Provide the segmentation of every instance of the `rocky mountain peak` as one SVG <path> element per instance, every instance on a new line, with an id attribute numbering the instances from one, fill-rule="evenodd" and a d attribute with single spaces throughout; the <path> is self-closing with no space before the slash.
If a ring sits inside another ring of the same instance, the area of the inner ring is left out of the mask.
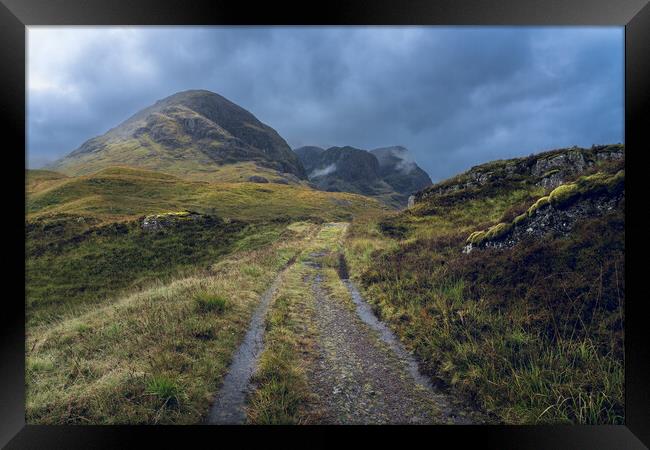
<path id="1" fill-rule="evenodd" d="M 253 114 L 222 96 L 206 90 L 188 90 L 171 95 L 138 112 L 122 123 L 101 136 L 90 139 L 67 156 L 53 164 L 52 168 L 73 175 L 92 172 L 116 164 L 164 171 L 180 175 L 209 173 L 211 168 L 230 164 L 247 162 L 282 173 L 292 174 L 300 179 L 306 179 L 306 174 L 300 160 L 284 140 L 274 129 L 258 120 Z"/>

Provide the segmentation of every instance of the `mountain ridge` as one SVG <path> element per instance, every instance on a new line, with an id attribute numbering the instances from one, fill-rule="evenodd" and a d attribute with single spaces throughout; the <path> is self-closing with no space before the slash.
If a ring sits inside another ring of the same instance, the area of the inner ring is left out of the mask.
<path id="1" fill-rule="evenodd" d="M 415 162 L 406 148 L 401 146 L 385 147 L 368 151 L 350 146 L 323 148 L 315 146 L 306 146 L 294 149 L 304 166 L 310 181 L 320 190 L 353 192 L 377 198 L 389 205 L 397 208 L 406 206 L 409 195 L 432 183 L 431 178 Z"/>

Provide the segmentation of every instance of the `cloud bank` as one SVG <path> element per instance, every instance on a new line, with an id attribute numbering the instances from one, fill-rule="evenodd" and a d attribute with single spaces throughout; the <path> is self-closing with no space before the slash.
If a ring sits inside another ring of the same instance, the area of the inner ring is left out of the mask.
<path id="1" fill-rule="evenodd" d="M 28 33 L 28 163 L 32 168 L 65 155 L 90 137 L 101 134 L 155 101 L 185 89 L 206 89 L 219 93 L 255 114 L 259 119 L 276 129 L 292 147 L 315 145 L 323 147 L 349 145 L 365 149 L 403 144 L 434 181 L 446 178 L 473 165 L 493 159 L 518 156 L 558 147 L 623 142 L 624 108 L 624 32 L 622 27 L 577 28 L 483 27 L 410 27 L 119 27 L 30 27 Z"/>

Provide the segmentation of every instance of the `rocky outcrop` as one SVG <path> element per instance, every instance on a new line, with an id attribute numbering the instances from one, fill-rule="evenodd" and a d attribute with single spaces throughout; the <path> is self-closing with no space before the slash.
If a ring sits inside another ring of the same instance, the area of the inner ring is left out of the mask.
<path id="1" fill-rule="evenodd" d="M 434 185 L 415 194 L 414 204 L 418 204 L 432 197 L 445 195 L 464 190 L 469 190 L 481 188 L 491 183 L 495 184 L 514 183 L 526 183 L 548 189 L 552 189 L 601 162 L 605 161 L 620 160 L 624 159 L 624 145 L 604 145 L 594 146 L 588 149 L 575 147 L 555 150 L 525 157 L 491 162 L 474 167 L 462 174 Z"/>
<path id="2" fill-rule="evenodd" d="M 570 177 L 583 172 L 600 161 L 617 160 L 624 158 L 623 148 L 618 146 L 601 146 L 599 147 L 593 147 L 588 153 L 576 148 L 566 152 L 544 158 L 537 159 L 531 170 L 532 175 L 539 178 L 537 184 L 546 188 L 554 188 L 560 185 Z"/>
<path id="3" fill-rule="evenodd" d="M 550 233 L 556 235 L 565 235 L 572 231 L 575 226 L 579 221 L 604 215 L 619 207 L 624 198 L 624 172 L 620 170 L 617 174 L 609 175 L 601 173 L 579 178 L 576 182 L 562 185 L 553 190 L 549 195 L 539 199 L 524 213 L 516 217 L 512 223 L 500 223 L 486 230 L 474 232 L 468 238 L 463 253 L 469 253 L 476 247 L 509 248 L 527 239 L 539 239 Z"/>
<path id="4" fill-rule="evenodd" d="M 146 216 L 142 219 L 142 229 L 148 231 L 153 231 L 160 230 L 186 222 L 191 221 L 205 220 L 206 217 L 198 213 L 190 211 L 182 211 L 178 212 L 171 212 Z"/>
<path id="5" fill-rule="evenodd" d="M 266 178 L 261 176 L 253 175 L 255 176 L 250 176 L 248 179 L 249 182 L 258 183 L 269 183 L 269 180 Z"/>
<path id="6" fill-rule="evenodd" d="M 487 240 L 478 245 L 468 243 L 463 250 L 467 254 L 477 247 L 510 248 L 527 239 L 540 239 L 549 234 L 558 235 L 565 235 L 571 232 L 579 221 L 604 215 L 618 207 L 623 197 L 623 193 L 614 197 L 602 196 L 598 198 L 587 199 L 578 202 L 565 209 L 558 208 L 549 204 L 537 210 L 534 215 L 527 220 L 513 226 L 511 231 L 493 240 Z"/>

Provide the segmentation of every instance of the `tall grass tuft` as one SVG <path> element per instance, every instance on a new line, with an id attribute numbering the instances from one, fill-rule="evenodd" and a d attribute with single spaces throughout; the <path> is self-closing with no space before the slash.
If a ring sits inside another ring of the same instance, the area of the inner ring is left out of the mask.
<path id="1" fill-rule="evenodd" d="M 178 383 L 170 377 L 165 375 L 153 375 L 147 383 L 147 393 L 155 396 L 164 402 L 164 405 L 169 406 L 178 405 L 179 403 L 180 389 Z"/>
<path id="2" fill-rule="evenodd" d="M 228 302 L 226 298 L 222 296 L 203 291 L 196 293 L 194 299 L 196 307 L 198 311 L 203 313 L 214 312 L 219 313 L 224 311 L 228 307 Z"/>

